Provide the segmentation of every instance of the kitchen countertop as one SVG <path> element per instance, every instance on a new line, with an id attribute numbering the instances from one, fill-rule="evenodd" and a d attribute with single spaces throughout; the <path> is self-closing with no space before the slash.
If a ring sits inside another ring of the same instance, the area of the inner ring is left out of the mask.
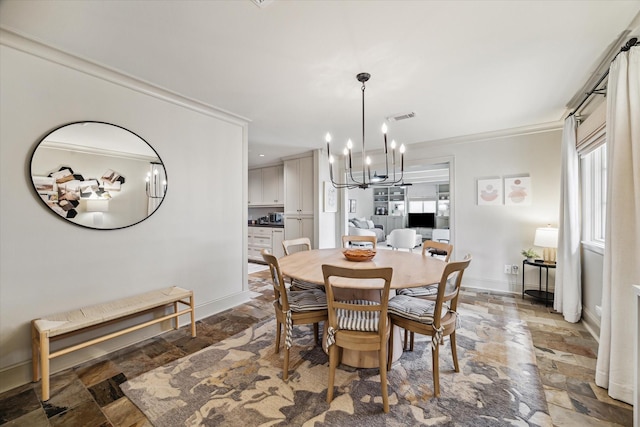
<path id="1" fill-rule="evenodd" d="M 250 224 L 247 226 L 252 227 L 259 227 L 276 228 L 284 228 L 284 225 L 263 224 Z"/>

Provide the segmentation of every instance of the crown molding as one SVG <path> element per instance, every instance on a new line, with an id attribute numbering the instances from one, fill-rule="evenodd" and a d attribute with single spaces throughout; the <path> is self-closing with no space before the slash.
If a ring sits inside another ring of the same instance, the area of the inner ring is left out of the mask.
<path id="1" fill-rule="evenodd" d="M 445 145 L 462 144 L 497 139 L 541 133 L 557 131 L 562 130 L 564 123 L 563 119 L 557 121 L 519 127 L 481 133 L 465 135 L 454 137 L 427 141 L 411 144 L 410 146 L 418 145 L 421 146 L 434 146 Z"/>
<path id="2" fill-rule="evenodd" d="M 246 126 L 250 123 L 250 119 L 179 94 L 109 67 L 69 53 L 17 32 L 0 27 L 0 45 L 14 49 L 100 79 L 138 92 L 185 108 L 235 124 Z"/>

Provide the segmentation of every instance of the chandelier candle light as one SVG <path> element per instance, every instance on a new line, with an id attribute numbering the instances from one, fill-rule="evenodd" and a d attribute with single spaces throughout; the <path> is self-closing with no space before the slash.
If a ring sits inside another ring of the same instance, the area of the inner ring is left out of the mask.
<path id="1" fill-rule="evenodd" d="M 163 180 L 161 188 L 159 182 L 159 176 L 158 178 L 159 171 L 157 167 L 153 166 L 157 164 L 152 163 L 153 177 L 151 172 L 147 172 L 147 175 L 145 179 L 146 183 L 146 191 L 147 197 L 152 198 L 163 198 L 166 191 L 167 181 Z"/>
<path id="2" fill-rule="evenodd" d="M 362 179 L 358 180 L 353 174 L 352 160 L 353 156 L 352 152 L 353 146 L 351 139 L 347 140 L 347 145 L 343 152 L 345 159 L 345 170 L 349 179 L 343 183 L 338 182 L 334 179 L 333 170 L 334 158 L 330 150 L 331 134 L 327 133 L 325 138 L 327 146 L 327 151 L 330 170 L 330 178 L 332 183 L 335 188 L 348 188 L 346 189 L 360 188 L 365 189 L 372 185 L 381 186 L 393 186 L 403 183 L 404 161 L 404 157 L 405 147 L 403 143 L 399 148 L 400 154 L 400 174 L 396 180 L 396 144 L 395 139 L 391 141 L 390 147 L 388 147 L 387 140 L 387 128 L 386 124 L 382 124 L 382 132 L 384 136 L 385 175 L 378 175 L 375 171 L 373 178 L 371 175 L 371 158 L 366 156 L 365 143 L 365 105 L 364 101 L 365 89 L 365 82 L 369 80 L 371 74 L 365 73 L 359 73 L 356 77 L 362 84 L 361 88 L 362 94 Z M 389 179 L 389 148 L 391 148 L 391 156 L 393 179 Z"/>

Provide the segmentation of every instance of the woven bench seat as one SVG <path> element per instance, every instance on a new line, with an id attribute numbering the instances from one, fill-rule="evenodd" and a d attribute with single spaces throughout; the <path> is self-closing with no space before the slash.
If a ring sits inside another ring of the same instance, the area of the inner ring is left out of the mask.
<path id="1" fill-rule="evenodd" d="M 83 308 L 55 314 L 32 320 L 33 381 L 38 381 L 42 370 L 42 397 L 43 401 L 49 400 L 49 361 L 54 358 L 107 340 L 170 319 L 174 319 L 174 328 L 178 329 L 178 317 L 184 314 L 191 314 L 191 336 L 196 337 L 193 292 L 176 286 L 149 292 Z M 95 327 L 101 326 L 166 306 L 173 306 L 173 312 L 169 314 L 104 335 L 93 338 L 90 340 L 50 353 L 50 340 L 67 336 Z M 179 310 L 179 304 L 186 306 L 183 310 Z"/>

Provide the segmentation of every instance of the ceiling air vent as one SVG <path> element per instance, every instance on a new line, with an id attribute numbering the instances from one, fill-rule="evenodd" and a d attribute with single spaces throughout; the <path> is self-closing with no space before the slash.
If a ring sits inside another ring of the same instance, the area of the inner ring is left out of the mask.
<path id="1" fill-rule="evenodd" d="M 387 117 L 387 120 L 396 122 L 397 121 L 409 119 L 414 118 L 416 114 L 415 112 L 408 112 L 410 113 L 397 114 Z"/>
<path id="2" fill-rule="evenodd" d="M 274 0 L 250 0 L 259 7 L 262 8 L 266 7 L 269 4 Z"/>

